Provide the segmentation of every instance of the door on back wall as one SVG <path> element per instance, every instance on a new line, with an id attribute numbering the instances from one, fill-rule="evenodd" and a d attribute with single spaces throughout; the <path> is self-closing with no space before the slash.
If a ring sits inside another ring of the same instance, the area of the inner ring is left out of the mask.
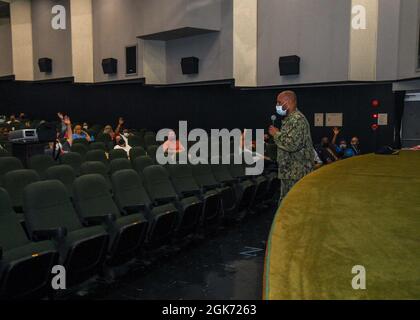
<path id="1" fill-rule="evenodd" d="M 405 101 L 404 112 L 402 122 L 402 147 L 406 148 L 415 146 L 420 145 L 420 92 L 416 93 L 407 93 Z"/>

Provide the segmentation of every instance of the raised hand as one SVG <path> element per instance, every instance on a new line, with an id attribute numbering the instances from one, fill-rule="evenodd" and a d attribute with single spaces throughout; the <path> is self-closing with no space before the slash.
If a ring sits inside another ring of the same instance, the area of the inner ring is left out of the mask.
<path id="1" fill-rule="evenodd" d="M 334 127 L 333 130 L 333 134 L 337 136 L 340 132 L 340 129 L 338 127 Z"/>
<path id="2" fill-rule="evenodd" d="M 70 126 L 71 124 L 71 120 L 69 116 L 65 116 L 63 120 L 63 121 L 65 125 Z"/>

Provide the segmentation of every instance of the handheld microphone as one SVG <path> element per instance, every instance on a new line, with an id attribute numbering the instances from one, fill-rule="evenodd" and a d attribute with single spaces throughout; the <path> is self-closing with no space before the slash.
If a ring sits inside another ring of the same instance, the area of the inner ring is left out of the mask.
<path id="1" fill-rule="evenodd" d="M 274 127 L 275 124 L 276 119 L 277 121 L 277 116 L 276 115 L 272 115 L 271 118 L 272 124 Z"/>

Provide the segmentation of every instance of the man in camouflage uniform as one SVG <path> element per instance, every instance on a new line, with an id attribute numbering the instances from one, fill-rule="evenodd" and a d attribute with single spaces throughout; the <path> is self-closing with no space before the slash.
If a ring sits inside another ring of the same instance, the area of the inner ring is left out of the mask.
<path id="1" fill-rule="evenodd" d="M 276 108 L 278 114 L 285 117 L 282 123 L 281 129 L 271 126 L 268 132 L 272 135 L 277 146 L 278 177 L 281 182 L 281 190 L 280 203 L 292 187 L 302 178 L 313 170 L 314 162 L 314 152 L 310 130 L 310 125 L 305 117 L 297 108 L 297 99 L 296 94 L 292 91 L 284 91 L 278 95 Z"/>

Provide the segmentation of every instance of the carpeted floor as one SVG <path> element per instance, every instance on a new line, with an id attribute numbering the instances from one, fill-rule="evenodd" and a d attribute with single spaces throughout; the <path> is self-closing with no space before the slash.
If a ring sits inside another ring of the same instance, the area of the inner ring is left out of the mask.
<path id="1" fill-rule="evenodd" d="M 397 156 L 367 155 L 339 162 L 322 168 L 306 177 L 295 186 L 283 202 L 274 220 L 267 249 L 265 265 L 264 295 L 265 299 L 420 299 L 420 152 L 403 151 Z M 352 285 L 352 278 L 361 274 L 352 274 L 353 266 L 363 266 L 366 273 L 366 290 L 355 290 Z"/>

